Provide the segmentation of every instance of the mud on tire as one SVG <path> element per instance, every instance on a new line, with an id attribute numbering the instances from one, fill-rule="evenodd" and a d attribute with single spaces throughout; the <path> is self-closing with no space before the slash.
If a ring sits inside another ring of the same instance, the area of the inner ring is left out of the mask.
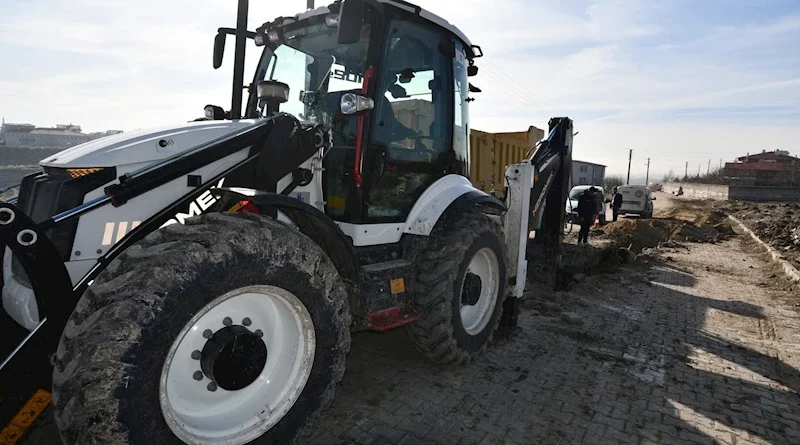
<path id="1" fill-rule="evenodd" d="M 342 379 L 350 346 L 350 316 L 345 288 L 332 263 L 316 244 L 296 230 L 276 221 L 254 214 L 209 214 L 187 220 L 186 225 L 174 224 L 151 234 L 113 261 L 82 297 L 65 328 L 57 352 L 57 360 L 53 375 L 53 398 L 56 421 L 65 444 L 182 444 L 164 421 L 159 402 L 159 381 L 165 357 L 176 336 L 197 311 L 215 298 L 233 289 L 254 285 L 272 285 L 285 289 L 299 298 L 310 314 L 314 325 L 316 340 L 315 354 L 310 376 L 298 399 L 281 420 L 252 444 L 286 443 L 333 401 L 335 384 Z"/>
<path id="2" fill-rule="evenodd" d="M 444 231 L 438 228 L 429 236 L 429 243 L 417 259 L 417 279 L 413 290 L 415 305 L 422 318 L 407 327 L 413 345 L 422 353 L 433 360 L 442 363 L 465 363 L 481 352 L 488 344 L 497 328 L 504 300 L 508 293 L 507 274 L 507 253 L 500 223 L 487 215 L 475 211 L 464 214 L 451 230 Z M 481 249 L 490 249 L 497 259 L 498 277 L 495 302 L 487 323 L 479 332 L 471 334 L 465 329 L 461 316 L 462 290 L 471 260 Z"/>

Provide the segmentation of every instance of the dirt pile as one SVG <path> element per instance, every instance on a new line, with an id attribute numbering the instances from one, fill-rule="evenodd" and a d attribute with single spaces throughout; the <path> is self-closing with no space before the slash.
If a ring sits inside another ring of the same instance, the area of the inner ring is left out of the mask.
<path id="1" fill-rule="evenodd" d="M 796 267 L 800 267 L 800 203 L 761 204 L 757 203 L 734 202 L 725 204 L 725 209 L 733 214 L 758 235 L 760 239 L 769 244 L 781 254 Z"/>
<path id="2" fill-rule="evenodd" d="M 684 210 L 665 215 L 663 218 L 649 219 L 625 219 L 614 223 L 610 223 L 601 229 L 601 238 L 611 239 L 616 244 L 623 247 L 630 246 L 633 251 L 638 253 L 645 248 L 654 248 L 667 241 L 680 241 L 714 243 L 727 239 L 735 234 L 724 212 L 714 211 L 705 211 L 688 213 Z"/>

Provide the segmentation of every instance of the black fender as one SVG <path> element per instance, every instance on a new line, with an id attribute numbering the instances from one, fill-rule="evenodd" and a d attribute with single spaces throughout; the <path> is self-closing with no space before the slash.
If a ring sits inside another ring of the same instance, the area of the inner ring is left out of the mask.
<path id="1" fill-rule="evenodd" d="M 501 216 L 506 213 L 507 209 L 504 203 L 495 197 L 486 194 L 476 189 L 463 194 L 450 203 L 438 220 L 434 227 L 434 231 L 441 230 L 448 230 L 469 211 L 476 210 L 486 214 Z"/>
<path id="2" fill-rule="evenodd" d="M 355 301 L 360 301 L 362 285 L 362 278 L 355 250 L 349 239 L 329 216 L 318 209 L 293 197 L 284 195 L 248 189 L 231 189 L 222 187 L 210 190 L 219 200 L 211 210 L 220 211 L 228 210 L 234 204 L 241 201 L 249 201 L 263 209 L 270 209 L 279 211 L 288 217 L 302 233 L 310 238 L 322 248 L 334 264 L 341 277 L 353 285 L 357 293 Z"/>

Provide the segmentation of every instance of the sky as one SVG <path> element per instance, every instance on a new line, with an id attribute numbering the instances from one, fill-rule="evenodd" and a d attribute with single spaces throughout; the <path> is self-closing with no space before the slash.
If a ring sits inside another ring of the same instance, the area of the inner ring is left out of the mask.
<path id="1" fill-rule="evenodd" d="M 749 153 L 781 149 L 800 156 L 800 3 L 796 0 L 669 0 L 659 1 L 619 0 L 417 0 L 417 4 L 457 25 L 486 55 L 476 61 L 480 71 L 471 81 L 482 90 L 471 104 L 471 127 L 487 131 L 521 131 L 532 125 L 545 129 L 550 116 L 569 116 L 575 123 L 574 158 L 608 165 L 608 174 L 627 171 L 629 150 L 633 150 L 632 176 L 644 176 L 649 157 L 651 178 L 673 173 L 704 171 Z M 237 3 L 232 0 L 141 0 L 133 2 L 98 0 L 2 0 L 0 25 L 0 114 L 9 122 L 28 122 L 43 126 L 69 122 L 82 125 L 85 131 L 128 130 L 188 121 L 201 116 L 205 104 L 230 105 L 232 43 L 227 46 L 226 62 L 218 71 L 212 68 L 212 42 L 218 26 L 234 27 Z M 304 11 L 306 0 L 251 1 L 250 29 L 279 16 Z"/>

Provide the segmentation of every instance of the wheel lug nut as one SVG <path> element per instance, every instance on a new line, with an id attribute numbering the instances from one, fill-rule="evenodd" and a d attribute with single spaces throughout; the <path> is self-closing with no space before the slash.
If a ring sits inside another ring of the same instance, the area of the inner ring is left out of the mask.
<path id="1" fill-rule="evenodd" d="M 251 324 L 251 320 L 247 317 L 246 317 L 242 320 L 242 324 L 245 326 L 250 326 Z"/>
<path id="2" fill-rule="evenodd" d="M 232 319 L 229 317 L 225 317 L 223 321 L 223 324 L 226 326 L 230 326 L 232 323 Z"/>
<path id="3" fill-rule="evenodd" d="M 263 336 L 263 332 L 259 329 L 258 328 L 255 332 L 255 335 L 259 337 L 262 337 Z"/>
<path id="4" fill-rule="evenodd" d="M 201 357 L 201 352 L 198 350 L 196 350 L 191 353 L 191 358 L 195 360 L 199 360 Z"/>
<path id="5" fill-rule="evenodd" d="M 198 370 L 193 373 L 193 378 L 198 381 L 202 380 L 203 378 L 203 372 Z"/>
<path id="6" fill-rule="evenodd" d="M 207 389 L 212 392 L 213 392 L 217 390 L 217 386 L 216 383 L 212 382 L 211 382 L 207 385 Z"/>
<path id="7" fill-rule="evenodd" d="M 213 334 L 213 333 L 210 329 L 206 329 L 203 333 L 203 337 L 207 339 L 211 337 Z"/>

